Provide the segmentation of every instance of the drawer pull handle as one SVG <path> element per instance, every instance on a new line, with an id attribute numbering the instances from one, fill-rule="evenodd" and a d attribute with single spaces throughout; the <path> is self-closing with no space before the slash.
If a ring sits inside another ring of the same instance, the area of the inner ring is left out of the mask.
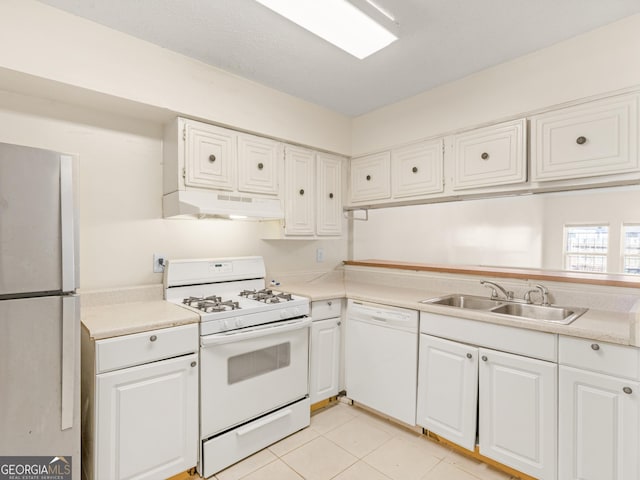
<path id="1" fill-rule="evenodd" d="M 466 356 L 468 359 L 472 359 L 472 357 L 473 357 L 471 353 L 467 353 Z"/>
<path id="2" fill-rule="evenodd" d="M 367 181 L 370 181 L 371 179 L 371 175 L 367 175 L 366 178 Z"/>
<path id="3" fill-rule="evenodd" d="M 300 195 L 303 196 L 305 192 L 304 189 L 300 189 L 299 192 Z"/>
<path id="4" fill-rule="evenodd" d="M 210 163 L 211 163 L 215 162 L 216 158 L 217 157 L 213 154 L 211 154 L 208 159 Z"/>
<path id="5" fill-rule="evenodd" d="M 627 394 L 631 394 L 633 392 L 631 388 L 629 387 L 624 387 L 623 390 L 624 393 Z"/>
<path id="6" fill-rule="evenodd" d="M 483 152 L 481 155 L 481 157 L 483 160 L 487 160 L 489 158 L 489 154 L 487 152 Z"/>
<path id="7" fill-rule="evenodd" d="M 418 172 L 418 168 L 414 166 L 412 169 L 413 174 L 414 173 L 417 173 Z"/>
<path id="8" fill-rule="evenodd" d="M 580 136 L 576 139 L 576 143 L 579 145 L 582 145 L 586 143 L 587 140 L 586 137 L 582 136 Z"/>
<path id="9" fill-rule="evenodd" d="M 196 361 L 192 361 L 190 365 L 192 367 L 196 367 L 197 363 Z"/>
<path id="10" fill-rule="evenodd" d="M 153 335 L 149 337 L 149 339 L 151 342 L 155 342 L 157 340 L 157 336 L 155 335 Z"/>
<path id="11" fill-rule="evenodd" d="M 486 362 L 487 360 L 488 362 L 488 360 L 487 356 L 482 355 L 484 356 L 480 357 L 482 358 L 482 360 Z"/>
<path id="12" fill-rule="evenodd" d="M 333 193 L 329 193 L 329 198 L 332 199 L 334 198 L 334 194 Z"/>
<path id="13" fill-rule="evenodd" d="M 261 170 L 265 167 L 264 166 L 263 163 L 258 163 L 257 166 L 258 169 Z"/>
<path id="14" fill-rule="evenodd" d="M 599 350 L 600 348 L 599 344 L 594 343 L 592 344 L 591 345 L 591 349 L 595 351 Z"/>

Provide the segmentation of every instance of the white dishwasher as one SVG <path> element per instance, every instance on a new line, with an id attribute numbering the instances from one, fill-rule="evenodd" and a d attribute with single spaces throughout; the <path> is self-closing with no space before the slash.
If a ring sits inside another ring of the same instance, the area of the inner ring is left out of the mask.
<path id="1" fill-rule="evenodd" d="M 345 332 L 345 380 L 347 396 L 354 401 L 362 404 L 410 425 L 415 425 L 417 380 L 418 348 L 419 339 L 418 330 L 418 311 L 364 302 L 348 300 L 347 306 Z"/>

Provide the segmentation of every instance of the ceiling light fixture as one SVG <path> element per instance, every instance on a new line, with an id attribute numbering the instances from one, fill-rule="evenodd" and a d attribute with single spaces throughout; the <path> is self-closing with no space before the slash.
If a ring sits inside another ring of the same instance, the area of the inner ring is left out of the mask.
<path id="1" fill-rule="evenodd" d="M 390 32 L 349 2 L 344 0 L 255 0 L 259 3 L 354 56 L 362 59 L 380 50 L 396 40 L 397 36 Z"/>

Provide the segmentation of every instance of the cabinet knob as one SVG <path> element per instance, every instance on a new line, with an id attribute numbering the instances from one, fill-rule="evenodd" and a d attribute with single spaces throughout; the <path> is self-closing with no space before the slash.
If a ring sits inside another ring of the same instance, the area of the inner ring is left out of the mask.
<path id="1" fill-rule="evenodd" d="M 629 387 L 625 387 L 622 389 L 625 394 L 631 394 L 633 392 L 631 388 Z"/>
<path id="2" fill-rule="evenodd" d="M 209 155 L 209 159 L 208 157 L 210 163 L 211 163 L 215 162 L 216 158 L 217 157 L 213 154 Z"/>
<path id="3" fill-rule="evenodd" d="M 197 363 L 196 361 L 192 361 L 190 365 L 192 367 L 196 367 Z"/>
<path id="4" fill-rule="evenodd" d="M 370 181 L 371 179 L 371 175 L 367 175 L 366 178 L 367 181 Z"/>
<path id="5" fill-rule="evenodd" d="M 595 351 L 599 350 L 600 348 L 599 344 L 595 343 L 591 344 L 591 349 Z"/>
<path id="6" fill-rule="evenodd" d="M 586 143 L 587 140 L 586 137 L 582 136 L 580 136 L 576 139 L 576 143 L 579 145 L 582 145 Z"/>
<path id="7" fill-rule="evenodd" d="M 264 166 L 263 163 L 258 163 L 257 166 L 258 169 L 261 170 L 265 167 Z"/>
<path id="8" fill-rule="evenodd" d="M 338 320 L 337 325 L 340 326 L 342 322 L 340 320 L 339 322 Z"/>
<path id="9" fill-rule="evenodd" d="M 466 356 L 469 360 L 470 359 L 474 357 L 473 356 L 471 353 L 467 353 Z"/>
<path id="10" fill-rule="evenodd" d="M 414 173 L 417 173 L 418 172 L 418 168 L 414 166 L 412 169 L 413 174 Z"/>
<path id="11" fill-rule="evenodd" d="M 332 305 L 332 301 L 327 301 L 327 305 L 330 306 Z"/>
<path id="12" fill-rule="evenodd" d="M 299 192 L 300 195 L 303 196 L 305 192 L 304 189 L 300 189 Z"/>
<path id="13" fill-rule="evenodd" d="M 334 198 L 334 194 L 333 193 L 329 193 L 329 198 L 332 199 Z"/>
<path id="14" fill-rule="evenodd" d="M 481 357 L 482 361 L 486 361 L 484 362 L 488 361 L 488 360 L 487 356 L 482 355 L 484 356 Z"/>
<path id="15" fill-rule="evenodd" d="M 489 158 L 489 154 L 487 152 L 483 152 L 481 155 L 481 157 L 483 160 L 487 160 Z"/>
<path id="16" fill-rule="evenodd" d="M 149 337 L 149 339 L 151 342 L 155 342 L 157 340 L 157 336 L 155 335 L 153 335 Z"/>

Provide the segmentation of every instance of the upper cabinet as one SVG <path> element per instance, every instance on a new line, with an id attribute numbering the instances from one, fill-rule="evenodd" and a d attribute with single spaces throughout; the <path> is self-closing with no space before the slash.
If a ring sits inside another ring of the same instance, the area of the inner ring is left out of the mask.
<path id="1" fill-rule="evenodd" d="M 393 198 L 401 198 L 443 192 L 443 141 L 440 139 L 433 141 L 420 142 L 391 150 L 392 192 Z"/>
<path id="2" fill-rule="evenodd" d="M 315 234 L 314 210 L 315 204 L 314 200 L 315 190 L 315 154 L 312 150 L 286 145 L 285 150 L 285 235 L 311 235 Z"/>
<path id="3" fill-rule="evenodd" d="M 514 121 L 502 123 L 461 133 L 453 137 L 454 159 L 453 190 L 460 190 L 481 187 L 522 183 L 527 180 L 527 163 L 526 118 Z"/>
<path id="4" fill-rule="evenodd" d="M 533 181 L 545 181 L 589 177 L 637 171 L 640 166 L 638 154 L 639 130 L 639 94 L 635 93 L 606 98 L 536 115 L 531 118 L 531 149 L 532 169 L 531 173 Z"/>
<path id="5" fill-rule="evenodd" d="M 391 199 L 391 193 L 390 173 L 391 163 L 391 155 L 389 151 L 352 159 L 350 163 L 350 199 L 352 203 L 357 203 L 380 200 Z"/>
<path id="6" fill-rule="evenodd" d="M 250 192 L 268 195 L 277 195 L 279 186 L 278 177 L 278 163 L 282 156 L 282 144 L 271 139 L 245 134 L 238 134 L 238 190 L 242 192 Z"/>
<path id="7" fill-rule="evenodd" d="M 237 157 L 236 142 L 236 134 L 228 130 L 205 124 L 193 122 L 187 122 L 184 126 L 185 150 L 185 169 L 184 173 L 185 185 L 190 186 L 226 190 L 233 190 L 235 182 L 235 166 Z"/>
<path id="8" fill-rule="evenodd" d="M 317 181 L 316 208 L 316 233 L 321 236 L 340 236 L 342 233 L 342 224 L 343 220 L 342 209 L 342 175 L 343 159 L 339 157 L 323 153 L 316 153 L 316 177 Z"/>

